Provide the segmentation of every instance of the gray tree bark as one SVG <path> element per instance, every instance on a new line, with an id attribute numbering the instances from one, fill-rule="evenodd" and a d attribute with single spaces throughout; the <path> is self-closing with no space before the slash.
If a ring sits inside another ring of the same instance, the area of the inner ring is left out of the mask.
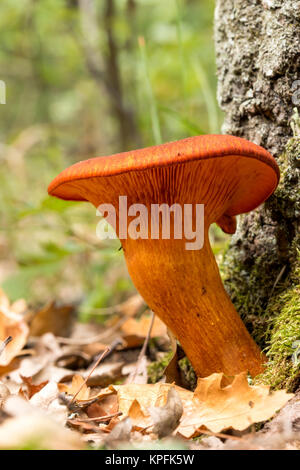
<path id="1" fill-rule="evenodd" d="M 300 105 L 300 0 L 217 0 L 215 14 L 215 39 L 218 82 L 218 101 L 225 114 L 222 132 L 243 137 L 264 147 L 274 155 L 281 167 L 281 182 L 275 194 L 259 209 L 240 218 L 238 231 L 233 237 L 229 248 L 225 256 L 223 267 L 226 287 L 232 299 L 255 338 L 263 348 L 269 342 L 272 334 L 265 335 L 274 298 L 297 284 L 297 248 L 299 251 L 300 181 L 300 153 L 299 120 L 293 115 L 295 106 Z"/>

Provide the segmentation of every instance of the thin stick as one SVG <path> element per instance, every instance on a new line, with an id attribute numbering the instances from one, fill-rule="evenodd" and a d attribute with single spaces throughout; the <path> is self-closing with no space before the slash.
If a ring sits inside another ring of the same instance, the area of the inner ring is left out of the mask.
<path id="1" fill-rule="evenodd" d="M 78 419 L 77 417 L 76 421 L 85 422 L 90 422 L 105 421 L 112 418 L 119 416 L 123 414 L 122 412 L 116 412 L 109 415 L 98 417 L 90 418 L 86 418 Z"/>
<path id="2" fill-rule="evenodd" d="M 150 325 L 142 348 L 139 354 L 135 370 L 134 371 L 129 377 L 127 383 L 133 383 L 134 380 L 138 372 L 139 367 L 142 360 L 145 355 L 148 344 L 151 336 L 151 332 L 153 327 L 155 316 L 154 312 L 152 310 L 152 316 Z"/>
<path id="3" fill-rule="evenodd" d="M 282 276 L 285 271 L 286 267 L 286 265 L 284 265 L 278 275 L 275 281 L 271 291 L 270 296 L 271 297 L 273 293 L 275 288 L 280 280 Z"/>
<path id="4" fill-rule="evenodd" d="M 72 404 L 75 400 L 76 397 L 82 389 L 95 369 L 108 352 L 110 352 L 110 347 L 107 347 L 101 355 L 94 365 L 86 378 L 77 391 L 73 397 L 70 403 Z"/>
<path id="5" fill-rule="evenodd" d="M 1 342 L 0 347 L 0 356 L 4 350 L 9 343 L 13 340 L 12 336 L 8 336 L 5 340 Z"/>

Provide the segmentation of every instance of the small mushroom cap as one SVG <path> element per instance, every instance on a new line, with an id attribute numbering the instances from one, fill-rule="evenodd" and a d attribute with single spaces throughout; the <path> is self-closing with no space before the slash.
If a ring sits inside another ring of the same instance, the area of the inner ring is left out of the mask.
<path id="1" fill-rule="evenodd" d="M 113 188 L 120 195 L 126 194 L 122 190 L 130 185 L 129 175 L 134 183 L 134 194 L 138 197 L 138 185 L 140 180 L 140 192 L 145 193 L 145 186 L 149 180 L 148 196 L 151 200 L 151 187 L 156 194 L 158 187 L 165 188 L 168 184 L 177 189 L 179 185 L 183 188 L 186 195 L 192 185 L 199 187 L 205 185 L 210 194 L 211 201 L 211 186 L 217 187 L 216 191 L 226 193 L 227 202 L 222 210 L 214 221 L 220 221 L 220 227 L 232 234 L 235 228 L 233 216 L 253 210 L 270 196 L 277 187 L 279 180 L 279 169 L 276 161 L 269 152 L 257 145 L 244 139 L 227 135 L 202 135 L 160 145 L 103 157 L 98 157 L 76 163 L 63 171 L 50 183 L 48 190 L 49 194 L 65 200 L 89 200 L 95 205 L 112 202 L 107 199 L 108 191 L 105 187 Z M 185 198 L 185 203 L 191 202 L 206 203 L 204 191 L 199 191 L 199 201 L 194 189 L 190 189 L 193 193 L 193 202 Z M 166 176 L 167 173 L 177 178 L 176 183 L 170 183 Z M 99 198 L 95 200 L 95 187 L 99 188 Z M 149 202 L 181 202 L 175 201 L 153 200 Z M 123 188 L 119 183 L 123 177 Z M 161 183 L 156 181 L 161 177 Z"/>

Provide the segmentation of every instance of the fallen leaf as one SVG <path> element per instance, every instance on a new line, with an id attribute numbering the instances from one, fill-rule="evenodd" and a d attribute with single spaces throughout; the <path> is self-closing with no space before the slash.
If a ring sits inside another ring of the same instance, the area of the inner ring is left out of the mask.
<path id="1" fill-rule="evenodd" d="M 19 361 L 19 367 L 15 367 L 13 371 L 10 375 L 12 379 L 21 384 L 23 379 L 19 376 L 32 377 L 33 383 L 37 384 L 48 380 L 59 381 L 64 376 L 72 374 L 73 376 L 73 371 L 57 368 L 51 365 L 56 357 L 61 354 L 60 348 L 53 334 L 52 333 L 48 333 L 37 339 L 34 350 L 35 352 L 34 356 L 25 358 Z"/>
<path id="2" fill-rule="evenodd" d="M 123 335 L 122 339 L 122 343 L 118 348 L 118 350 L 134 349 L 139 347 L 143 345 L 145 338 L 134 334 L 132 335 Z"/>
<path id="3" fill-rule="evenodd" d="M 131 373 L 126 380 L 126 383 L 130 383 L 134 382 L 136 384 L 146 384 L 148 380 L 148 373 L 147 366 L 148 364 L 147 359 L 145 355 L 144 355 L 140 358 L 139 358 L 137 363 Z"/>
<path id="4" fill-rule="evenodd" d="M 68 412 L 67 407 L 60 402 L 58 397 L 59 393 L 58 394 L 57 384 L 54 382 L 50 382 L 38 392 L 30 399 L 30 403 L 39 409 L 44 410 L 47 414 L 51 415 L 54 419 L 62 424 L 65 424 L 67 418 Z"/>
<path id="5" fill-rule="evenodd" d="M 21 378 L 26 387 L 26 394 L 28 399 L 29 399 L 38 392 L 44 387 L 48 384 L 48 381 L 45 381 L 41 383 L 36 385 L 32 383 L 32 377 L 29 377 L 21 376 Z"/>
<path id="6" fill-rule="evenodd" d="M 142 315 L 142 317 L 137 320 L 133 318 L 129 318 L 121 327 L 123 333 L 127 336 L 133 336 L 133 335 L 144 338 L 147 336 L 151 323 L 152 317 L 148 315 Z M 167 329 L 164 323 L 156 316 L 155 317 L 154 322 L 152 327 L 151 336 L 152 337 L 164 336 L 167 332 Z"/>
<path id="7" fill-rule="evenodd" d="M 55 302 L 51 301 L 46 306 L 36 313 L 31 322 L 30 327 L 30 335 L 34 337 L 37 336 L 41 336 L 46 333 L 50 332 L 57 336 L 69 336 L 72 324 L 72 315 L 74 310 L 74 306 L 70 305 L 66 305 L 58 306 Z"/>
<path id="8" fill-rule="evenodd" d="M 65 393 L 68 395 L 75 396 L 76 394 L 76 401 L 85 400 L 89 400 L 90 398 L 90 389 L 85 383 L 84 385 L 84 380 L 80 375 L 76 374 L 72 377 L 72 381 L 71 385 L 68 385 L 60 383 L 58 385 L 58 389 L 60 393 Z M 82 387 L 78 394 L 77 393 L 81 386 L 83 386 Z"/>
<path id="9" fill-rule="evenodd" d="M 0 366 L 7 366 L 21 351 L 26 344 L 29 333 L 29 329 L 22 315 L 15 312 L 9 304 L 9 302 L 3 291 L 0 291 L 0 342 L 11 336 L 12 340 L 6 346 L 0 354 Z"/>
<path id="10" fill-rule="evenodd" d="M 225 387 L 221 385 L 223 373 L 217 373 L 205 378 L 199 378 L 196 390 L 192 392 L 172 384 L 163 383 L 138 385 L 140 384 L 114 385 L 110 387 L 117 391 L 118 397 L 119 410 L 126 416 L 132 417 L 135 426 L 143 427 L 151 415 L 149 411 L 152 407 L 164 407 L 167 402 L 168 390 L 174 386 L 183 404 L 183 416 L 176 431 L 184 437 L 189 438 L 201 433 L 201 429 L 207 429 L 216 433 L 231 428 L 241 431 L 247 428 L 252 424 L 265 421 L 271 418 L 293 395 L 281 390 L 271 393 L 268 386 L 249 386 L 247 379 L 247 373 L 242 373 L 236 376 L 231 384 Z"/>
<path id="11" fill-rule="evenodd" d="M 91 357 L 93 357 L 102 353 L 107 349 L 108 345 L 103 343 L 98 342 L 94 342 L 94 343 L 83 345 L 81 348 L 83 353 L 84 353 L 90 356 Z"/>
<path id="12" fill-rule="evenodd" d="M 138 400 L 134 399 L 128 411 L 128 416 L 131 420 L 132 426 L 133 424 L 133 429 L 139 431 L 144 429 L 152 425 L 152 422 L 151 417 L 148 413 L 143 411 L 140 404 Z"/>
<path id="13" fill-rule="evenodd" d="M 81 420 L 75 419 L 67 419 L 67 424 L 71 427 L 83 433 L 101 433 L 101 431 L 97 425 L 96 423 L 89 422 Z"/>
<path id="14" fill-rule="evenodd" d="M 100 386 L 101 387 L 108 387 L 111 383 L 121 379 L 122 377 L 122 369 L 124 365 L 124 362 L 117 362 L 115 363 L 101 364 L 95 368 L 92 374 L 87 381 L 87 385 L 90 387 Z M 83 378 L 85 378 L 89 375 L 90 371 L 86 369 L 86 371 L 82 373 Z"/>
<path id="15" fill-rule="evenodd" d="M 14 371 L 19 368 L 22 358 L 20 357 L 15 357 L 8 365 L 4 366 L 0 366 L 0 377 L 6 376 L 7 375 L 11 372 Z"/>
<path id="16" fill-rule="evenodd" d="M 133 401 L 138 400 L 142 410 L 145 414 L 149 414 L 148 409 L 151 407 L 166 405 L 169 388 L 175 385 L 164 383 L 157 383 L 155 384 L 135 384 L 113 385 L 109 388 L 116 391 L 118 395 L 119 410 L 123 413 L 124 416 L 128 416 L 129 411 Z M 183 402 L 191 399 L 193 393 L 187 390 L 177 386 L 175 386 L 180 397 Z"/>
<path id="17" fill-rule="evenodd" d="M 247 378 L 247 373 L 242 373 L 236 376 L 231 384 L 225 387 L 221 385 L 223 374 L 217 373 L 202 379 L 198 379 L 197 387 L 190 402 L 185 404 L 185 409 L 184 416 L 177 431 L 185 437 L 190 437 L 203 426 L 213 432 L 220 432 L 231 428 L 241 431 L 247 428 L 252 424 L 262 422 L 271 418 L 287 401 L 293 397 L 293 394 L 289 394 L 284 391 L 278 391 L 271 393 L 269 387 L 261 385 L 255 386 L 249 386 Z"/>
<path id="18" fill-rule="evenodd" d="M 88 406 L 85 411 L 88 417 L 91 418 L 95 418 L 100 416 L 104 416 L 108 414 L 105 408 L 100 404 L 96 402 Z"/>

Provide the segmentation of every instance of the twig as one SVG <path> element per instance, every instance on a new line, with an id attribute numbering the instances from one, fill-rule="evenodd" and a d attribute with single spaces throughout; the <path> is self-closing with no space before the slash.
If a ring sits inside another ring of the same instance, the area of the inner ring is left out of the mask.
<path id="1" fill-rule="evenodd" d="M 120 412 L 116 412 L 109 415 L 99 417 L 89 418 L 77 418 L 76 421 L 85 422 L 93 422 L 102 421 L 106 421 L 112 418 L 122 415 L 123 413 L 119 411 Z"/>
<path id="2" fill-rule="evenodd" d="M 4 350 L 9 343 L 13 340 L 12 336 L 8 336 L 5 340 L 1 342 L 0 347 L 0 356 Z"/>
<path id="3" fill-rule="evenodd" d="M 155 316 L 154 312 L 152 310 L 152 313 L 151 322 L 142 348 L 139 354 L 135 370 L 133 372 L 128 378 L 127 383 L 133 383 L 133 382 L 136 377 L 138 373 L 140 364 L 142 360 L 145 355 L 148 344 L 151 336 L 151 332 L 153 327 Z"/>
<path id="4" fill-rule="evenodd" d="M 123 344 L 123 342 L 121 338 L 117 338 L 110 344 L 109 349 L 110 349 L 105 356 L 105 360 L 116 350 L 118 346 Z M 99 354 L 95 356 L 94 361 L 97 361 L 99 357 L 102 353 L 100 354 L 99 352 Z M 92 366 L 90 367 L 93 367 L 93 363 Z"/>
<path id="5" fill-rule="evenodd" d="M 270 294 L 270 298 L 273 294 L 274 290 L 276 286 L 280 280 L 282 276 L 285 271 L 286 267 L 286 265 L 284 265 L 278 275 L 275 281 Z"/>
<path id="6" fill-rule="evenodd" d="M 75 400 L 75 399 L 82 389 L 95 369 L 99 364 L 101 361 L 110 350 L 110 349 L 111 348 L 107 347 L 99 358 L 94 365 L 90 371 L 88 375 L 85 379 L 83 383 L 82 383 L 77 391 L 73 397 L 71 401 L 71 405 Z"/>

